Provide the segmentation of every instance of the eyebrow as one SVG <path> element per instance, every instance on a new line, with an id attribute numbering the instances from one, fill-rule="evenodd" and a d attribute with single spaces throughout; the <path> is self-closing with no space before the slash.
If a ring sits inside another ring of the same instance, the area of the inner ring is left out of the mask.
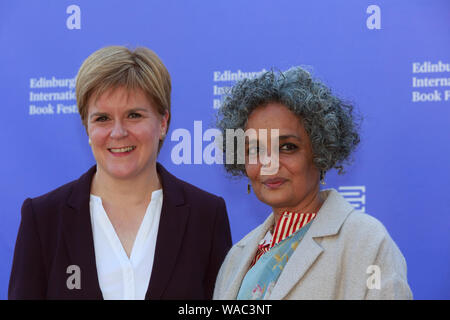
<path id="1" fill-rule="evenodd" d="M 291 134 L 292 135 L 285 135 L 279 136 L 279 140 L 283 140 L 291 138 L 292 138 L 296 139 L 300 141 L 303 139 L 299 136 L 295 135 Z"/>
<path id="2" fill-rule="evenodd" d="M 136 108 L 128 110 L 129 114 L 130 113 L 138 111 L 145 112 L 149 112 L 148 108 L 140 107 L 141 108 Z"/>
<path id="3" fill-rule="evenodd" d="M 89 116 L 89 119 L 91 119 L 97 116 L 104 116 L 108 115 L 107 113 L 97 112 L 95 113 L 94 113 Z"/>
<path id="4" fill-rule="evenodd" d="M 126 111 L 129 113 L 132 113 L 140 111 L 141 112 L 149 112 L 149 110 L 145 108 L 141 107 L 143 108 L 134 108 Z M 106 116 L 109 114 L 105 112 L 97 112 L 92 114 L 89 117 L 89 119 L 92 119 L 93 117 L 100 116 Z"/>
<path id="5" fill-rule="evenodd" d="M 297 140 L 302 141 L 302 138 L 299 136 L 292 134 L 287 134 L 289 135 L 285 135 L 279 136 L 279 140 L 284 140 L 288 139 L 293 138 Z M 255 143 L 259 141 L 259 139 L 254 139 L 250 140 L 246 139 L 245 143 L 248 144 Z"/>

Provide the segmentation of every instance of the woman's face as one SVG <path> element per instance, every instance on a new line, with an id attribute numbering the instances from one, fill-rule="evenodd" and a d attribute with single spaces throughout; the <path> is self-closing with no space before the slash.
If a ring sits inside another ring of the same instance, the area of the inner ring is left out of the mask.
<path id="1" fill-rule="evenodd" d="M 278 171 L 269 175 L 261 174 L 262 165 L 259 158 L 256 164 L 250 164 L 246 156 L 246 172 L 256 196 L 263 202 L 269 205 L 274 209 L 279 209 L 291 211 L 298 211 L 306 209 L 316 196 L 319 190 L 319 172 L 313 162 L 313 155 L 310 140 L 299 117 L 282 104 L 270 103 L 270 104 L 256 108 L 250 115 L 245 129 L 256 129 L 259 144 L 260 142 L 259 129 L 267 129 L 268 139 L 268 146 L 258 144 L 258 149 L 263 148 L 271 150 L 270 140 L 276 138 L 270 136 L 271 129 L 279 129 L 279 163 Z M 252 142 L 246 145 L 247 155 L 254 153 L 256 149 L 252 147 Z"/>
<path id="2" fill-rule="evenodd" d="M 97 101 L 89 101 L 88 108 L 87 129 L 93 153 L 99 170 L 114 178 L 125 179 L 132 178 L 155 168 L 159 141 L 166 132 L 168 115 L 163 116 L 158 113 L 156 107 L 151 103 L 142 90 L 134 90 L 130 91 L 122 87 L 115 89 L 108 90 L 98 97 Z"/>

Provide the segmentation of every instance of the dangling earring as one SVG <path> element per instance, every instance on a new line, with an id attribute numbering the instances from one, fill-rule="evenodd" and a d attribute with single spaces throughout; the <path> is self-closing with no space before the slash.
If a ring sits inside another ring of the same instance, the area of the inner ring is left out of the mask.
<path id="1" fill-rule="evenodd" d="M 251 192 L 251 188 L 250 181 L 247 186 L 247 193 L 250 194 Z"/>
<path id="2" fill-rule="evenodd" d="M 89 145 L 92 146 L 92 142 L 90 138 L 88 140 Z"/>
<path id="3" fill-rule="evenodd" d="M 323 186 L 324 185 L 326 184 L 324 180 L 325 173 L 322 169 L 320 172 L 320 182 Z"/>

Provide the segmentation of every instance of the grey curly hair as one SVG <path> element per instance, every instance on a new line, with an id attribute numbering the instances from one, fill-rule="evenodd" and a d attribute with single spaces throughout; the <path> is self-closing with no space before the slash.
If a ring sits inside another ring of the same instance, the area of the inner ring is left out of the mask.
<path id="1" fill-rule="evenodd" d="M 318 170 L 325 172 L 332 168 L 339 169 L 338 173 L 343 174 L 343 163 L 350 162 L 349 157 L 361 140 L 358 133 L 359 125 L 355 118 L 353 106 L 344 102 L 332 94 L 330 89 L 321 82 L 312 78 L 309 72 L 300 67 L 294 67 L 284 72 L 268 71 L 253 79 L 244 79 L 235 84 L 222 101 L 222 105 L 216 116 L 216 125 L 222 133 L 224 156 L 226 152 L 226 143 L 225 138 L 227 129 L 240 129 L 244 130 L 249 116 L 254 109 L 274 102 L 282 104 L 298 116 L 310 138 L 313 152 L 313 161 Z M 245 164 L 231 163 L 224 162 L 226 171 L 235 176 L 246 176 Z"/>

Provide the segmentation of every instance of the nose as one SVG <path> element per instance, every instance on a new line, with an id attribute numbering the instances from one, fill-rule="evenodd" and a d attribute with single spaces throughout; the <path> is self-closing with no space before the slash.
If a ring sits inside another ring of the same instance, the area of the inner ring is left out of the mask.
<path id="1" fill-rule="evenodd" d="M 115 139 L 119 139 L 127 136 L 128 134 L 128 133 L 125 127 L 121 121 L 116 121 L 114 124 L 114 125 L 110 134 L 110 137 Z"/>
<path id="2" fill-rule="evenodd" d="M 261 175 L 272 175 L 277 174 L 280 167 L 279 160 L 279 156 L 277 152 L 271 152 L 273 153 L 269 156 L 268 156 L 263 159 L 261 159 L 260 174 Z"/>
<path id="3" fill-rule="evenodd" d="M 260 168 L 260 175 L 272 175 L 277 173 L 279 169 L 279 150 L 278 131 L 274 136 L 272 128 L 271 133 L 271 142 L 268 148 L 264 152 L 259 154 L 260 158 L 261 167 Z"/>
<path id="4" fill-rule="evenodd" d="M 259 160 L 260 164 L 264 167 L 270 165 L 271 159 L 271 155 L 269 150 L 265 150 L 265 152 L 260 152 L 259 155 Z"/>

